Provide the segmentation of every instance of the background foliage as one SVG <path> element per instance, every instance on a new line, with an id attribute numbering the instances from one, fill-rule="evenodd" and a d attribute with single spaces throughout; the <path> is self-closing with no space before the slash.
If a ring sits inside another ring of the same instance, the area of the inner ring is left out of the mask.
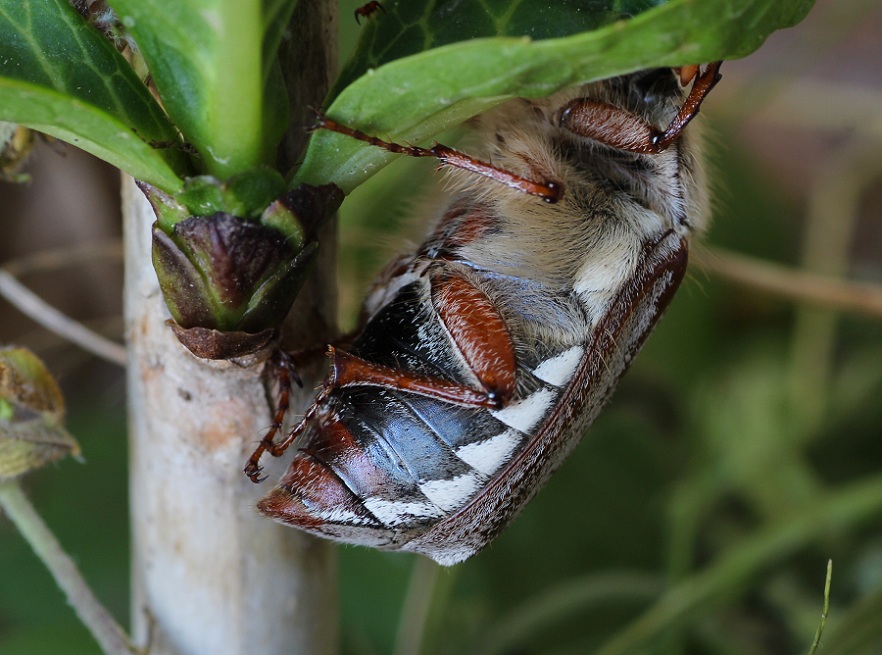
<path id="1" fill-rule="evenodd" d="M 484 553 L 452 570 L 439 570 L 413 557 L 341 547 L 342 651 L 356 655 L 403 653 L 421 635 L 424 653 L 591 653 L 628 629 L 669 589 L 708 590 L 702 602 L 690 607 L 686 593 L 664 599 L 661 633 L 651 634 L 651 653 L 805 653 L 818 624 L 827 558 L 834 558 L 832 605 L 823 651 L 868 654 L 882 650 L 882 521 L 878 506 L 882 412 L 882 323 L 869 318 L 809 310 L 727 282 L 695 268 L 612 402 L 574 455 L 512 527 Z M 729 62 L 701 117 L 712 125 L 717 209 L 708 243 L 771 260 L 879 283 L 882 278 L 882 233 L 878 120 L 882 85 L 870 64 L 882 54 L 882 11 L 871 2 L 827 0 L 798 29 L 777 34 L 761 52 L 742 62 Z M 61 374 L 70 405 L 69 426 L 82 445 L 88 466 L 70 461 L 37 474 L 27 482 L 31 496 L 102 597 L 123 621 L 127 614 L 126 469 L 122 375 L 48 339 L 4 305 L 1 337 L 37 348 Z M 343 208 L 343 292 L 350 317 L 364 281 L 401 231 L 420 232 L 406 216 L 432 211 L 432 163 L 403 161 L 394 164 L 355 192 Z M 8 525 L 0 522 L 0 653 L 95 653 L 95 647 L 47 575 Z M 44 206 L 40 217 L 12 211 L 24 190 L 3 188 L 0 215 L 8 240 L 1 257 L 72 240 L 112 233 L 119 220 L 111 216 L 98 228 L 74 217 L 73 201 Z M 55 272 L 33 282 L 48 297 L 82 317 L 112 315 L 114 307 L 80 295 L 96 286 Z M 36 155 L 33 195 L 68 198 L 43 188 L 38 171 L 60 159 L 50 145 Z M 99 187 L 83 200 L 97 218 L 104 203 Z M 341 28 L 352 33 L 358 29 L 344 8 Z M 860 182 L 859 201 L 849 204 L 849 188 Z"/>

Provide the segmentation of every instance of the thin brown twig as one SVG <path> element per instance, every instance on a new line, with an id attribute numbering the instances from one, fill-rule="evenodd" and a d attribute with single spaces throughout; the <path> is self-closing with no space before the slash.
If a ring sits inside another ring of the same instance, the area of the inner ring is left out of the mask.
<path id="1" fill-rule="evenodd" d="M 700 268 L 713 275 L 718 275 L 730 281 L 776 296 L 825 308 L 858 314 L 882 320 L 882 286 L 837 279 L 802 271 L 749 256 L 718 248 L 707 248 L 702 252 L 696 253 L 693 259 Z"/>
<path id="2" fill-rule="evenodd" d="M 19 281 L 18 276 L 61 268 L 100 258 L 122 259 L 122 243 L 115 241 L 102 244 L 63 248 L 43 251 L 8 262 L 0 268 L 0 295 L 40 325 L 101 358 L 122 366 L 126 366 L 127 356 L 125 347 L 97 333 L 53 307 Z"/>
<path id="3" fill-rule="evenodd" d="M 123 251 L 122 242 L 118 239 L 111 239 L 97 244 L 84 244 L 47 249 L 19 257 L 4 264 L 2 268 L 17 277 L 28 274 L 46 272 L 100 259 L 122 261 Z"/>

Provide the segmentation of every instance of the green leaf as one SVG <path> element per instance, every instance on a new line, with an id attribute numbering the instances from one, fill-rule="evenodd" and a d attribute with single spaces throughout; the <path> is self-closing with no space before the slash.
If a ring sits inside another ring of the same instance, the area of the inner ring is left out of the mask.
<path id="1" fill-rule="evenodd" d="M 273 53 L 264 53 L 264 39 L 268 19 L 276 20 L 290 14 L 291 0 L 176 0 L 109 0 L 120 19 L 138 43 L 166 109 L 185 137 L 200 153 L 206 172 L 222 179 L 257 165 L 274 163 L 276 147 L 286 126 L 284 92 L 279 88 Z M 275 27 L 268 32 L 269 40 L 277 45 L 282 33 Z"/>
<path id="2" fill-rule="evenodd" d="M 355 51 L 344 68 L 334 88 L 340 90 L 371 69 L 400 58 L 453 43 L 487 37 L 506 36 L 525 36 L 535 40 L 567 36 L 598 29 L 615 21 L 633 17 L 650 8 L 664 4 L 668 0 L 558 0 L 553 3 L 530 0 L 497 0 L 485 2 L 464 3 L 457 0 L 424 0 L 420 2 L 384 3 L 382 12 L 368 20 Z"/>
<path id="3" fill-rule="evenodd" d="M 0 120 L 18 123 L 69 142 L 109 162 L 136 177 L 169 191 L 177 190 L 181 184 L 179 177 L 188 171 L 185 156 L 174 149 L 153 147 L 150 142 L 176 142 L 177 133 L 149 92 L 122 57 L 104 37 L 84 22 L 65 0 L 0 0 Z"/>
<path id="4" fill-rule="evenodd" d="M 675 66 L 742 57 L 759 47 L 772 31 L 798 23 L 811 6 L 813 0 L 671 0 L 663 5 L 644 11 L 635 17 L 571 36 L 535 41 L 526 36 L 485 38 L 447 45 L 392 61 L 364 75 L 341 91 L 326 112 L 330 118 L 384 138 L 417 144 L 448 128 L 513 97 L 540 97 L 571 85 L 623 74 L 644 68 Z M 338 134 L 320 130 L 311 139 L 306 158 L 295 180 L 316 184 L 333 182 L 347 193 L 391 160 L 393 155 Z M 573 25 L 565 20 L 542 33 L 566 34 Z M 369 20 L 379 22 L 389 18 L 380 12 Z M 451 15 L 459 11 L 459 4 L 450 5 Z M 538 8 L 540 2 L 520 3 Z"/>

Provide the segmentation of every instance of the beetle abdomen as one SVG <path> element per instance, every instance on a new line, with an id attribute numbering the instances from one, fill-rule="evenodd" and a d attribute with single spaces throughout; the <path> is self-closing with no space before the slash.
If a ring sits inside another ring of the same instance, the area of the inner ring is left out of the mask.
<path id="1" fill-rule="evenodd" d="M 686 266 L 686 243 L 670 231 L 647 244 L 629 284 L 620 290 L 598 325 L 575 344 L 554 349 L 540 343 L 524 349 L 517 366 L 517 392 L 501 410 L 460 406 L 419 394 L 381 386 L 355 385 L 334 389 L 320 404 L 306 431 L 297 441 L 298 453 L 277 487 L 257 507 L 276 519 L 326 537 L 382 548 L 420 551 L 447 565 L 461 561 L 480 549 L 520 510 L 579 440 L 582 430 L 593 420 L 679 284 Z M 449 344 L 436 342 L 450 339 L 440 327 L 441 319 L 431 311 L 427 281 L 404 286 L 373 317 L 353 346 L 353 353 L 379 364 L 395 363 L 403 370 L 440 376 L 467 385 L 466 367 Z"/>
<path id="2" fill-rule="evenodd" d="M 321 405 L 297 444 L 299 451 L 277 490 L 258 505 L 262 511 L 281 520 L 327 536 L 350 540 L 357 531 L 374 546 L 393 548 L 437 523 L 470 502 L 503 466 L 518 454 L 560 391 L 519 367 L 516 396 L 500 411 L 458 405 L 422 395 L 375 386 L 353 386 L 335 389 Z M 431 306 L 431 282 L 423 280 L 402 287 L 393 299 L 374 316 L 352 347 L 352 354 L 376 364 L 393 365 L 402 370 L 465 385 L 476 384 L 469 364 L 452 344 L 454 338 Z"/>

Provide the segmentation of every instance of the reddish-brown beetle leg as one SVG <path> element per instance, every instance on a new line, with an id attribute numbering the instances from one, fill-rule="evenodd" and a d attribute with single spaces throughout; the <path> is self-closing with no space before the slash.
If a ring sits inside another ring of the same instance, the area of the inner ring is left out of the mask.
<path id="1" fill-rule="evenodd" d="M 699 113 L 700 107 L 706 96 L 721 78 L 719 71 L 722 61 L 717 61 L 707 65 L 703 73 L 696 68 L 692 75 L 694 79 L 693 86 L 675 118 L 664 132 L 656 135 L 653 140 L 653 144 L 657 147 L 659 151 L 666 149 L 673 141 L 677 139 L 689 122 Z M 681 71 L 681 77 L 684 70 L 692 67 L 684 67 Z"/>
<path id="2" fill-rule="evenodd" d="M 478 287 L 464 276 L 454 274 L 434 275 L 431 281 L 431 294 L 433 308 L 444 325 L 457 349 L 481 384 L 482 389 L 495 408 L 501 408 L 514 396 L 516 388 L 516 360 L 513 343 L 505 321 L 493 301 Z"/>
<path id="3" fill-rule="evenodd" d="M 477 388 L 437 378 L 423 376 L 397 368 L 392 368 L 364 360 L 347 352 L 330 347 L 329 355 L 333 361 L 329 387 L 337 388 L 352 386 L 378 386 L 410 392 L 461 405 L 499 410 L 513 397 L 516 387 L 516 367 L 514 347 L 504 321 L 498 310 L 484 292 L 465 277 L 453 274 L 435 275 L 430 282 L 432 304 L 455 346 L 480 384 Z"/>
<path id="4" fill-rule="evenodd" d="M 332 360 L 332 369 L 329 388 L 341 388 L 351 386 L 373 386 L 406 391 L 460 405 L 498 409 L 500 404 L 496 394 L 440 379 L 420 376 L 404 370 L 383 366 L 362 359 L 344 351 L 329 347 L 329 355 Z"/>
<path id="5" fill-rule="evenodd" d="M 680 135 L 688 124 L 699 112 L 701 103 L 720 78 L 719 69 L 722 62 L 715 62 L 708 65 L 703 72 L 691 72 L 694 79 L 693 85 L 676 116 L 664 131 L 659 130 L 640 117 L 616 105 L 588 98 L 579 98 L 570 102 L 561 113 L 560 125 L 578 135 L 594 139 L 615 148 L 642 154 L 658 154 L 668 148 Z M 679 71 L 681 76 L 690 74 L 685 67 Z"/>
<path id="6" fill-rule="evenodd" d="M 499 168 L 444 145 L 436 143 L 432 148 L 424 148 L 413 146 L 407 146 L 392 142 L 388 142 L 336 122 L 318 113 L 316 123 L 313 129 L 327 129 L 365 142 L 393 153 L 417 157 L 430 157 L 438 159 L 441 164 L 470 171 L 499 182 L 519 191 L 539 197 L 549 203 L 555 203 L 559 201 L 564 191 L 560 183 L 553 180 L 536 181 L 521 177 L 503 169 Z"/>
<path id="7" fill-rule="evenodd" d="M 291 356 L 278 348 L 268 361 L 265 372 L 275 379 L 275 383 L 278 391 L 278 397 L 272 423 L 258 446 L 248 460 L 244 472 L 253 482 L 258 483 L 266 478 L 259 477 L 262 469 L 259 464 L 260 459 L 264 452 L 272 448 L 276 436 L 283 426 L 285 417 L 290 407 L 290 392 L 292 378 L 302 388 L 302 383 L 294 368 Z"/>
<path id="8" fill-rule="evenodd" d="M 297 365 L 312 361 L 326 353 L 328 347 L 324 344 L 292 352 L 287 352 L 277 348 L 268 361 L 265 374 L 270 377 L 278 392 L 278 396 L 275 402 L 269 401 L 275 408 L 272 422 L 267 432 L 249 458 L 244 469 L 245 474 L 255 483 L 263 481 L 266 477 L 259 477 L 262 469 L 259 463 L 263 454 L 268 453 L 275 457 L 281 456 L 293 440 L 305 427 L 307 418 L 312 416 L 316 409 L 314 405 L 307 411 L 307 416 L 292 430 L 295 434 L 290 433 L 280 442 L 274 442 L 284 424 L 285 417 L 290 409 L 290 393 L 292 380 L 302 389 L 303 383 L 297 372 Z M 338 338 L 338 343 L 348 343 L 354 335 L 348 334 Z"/>

